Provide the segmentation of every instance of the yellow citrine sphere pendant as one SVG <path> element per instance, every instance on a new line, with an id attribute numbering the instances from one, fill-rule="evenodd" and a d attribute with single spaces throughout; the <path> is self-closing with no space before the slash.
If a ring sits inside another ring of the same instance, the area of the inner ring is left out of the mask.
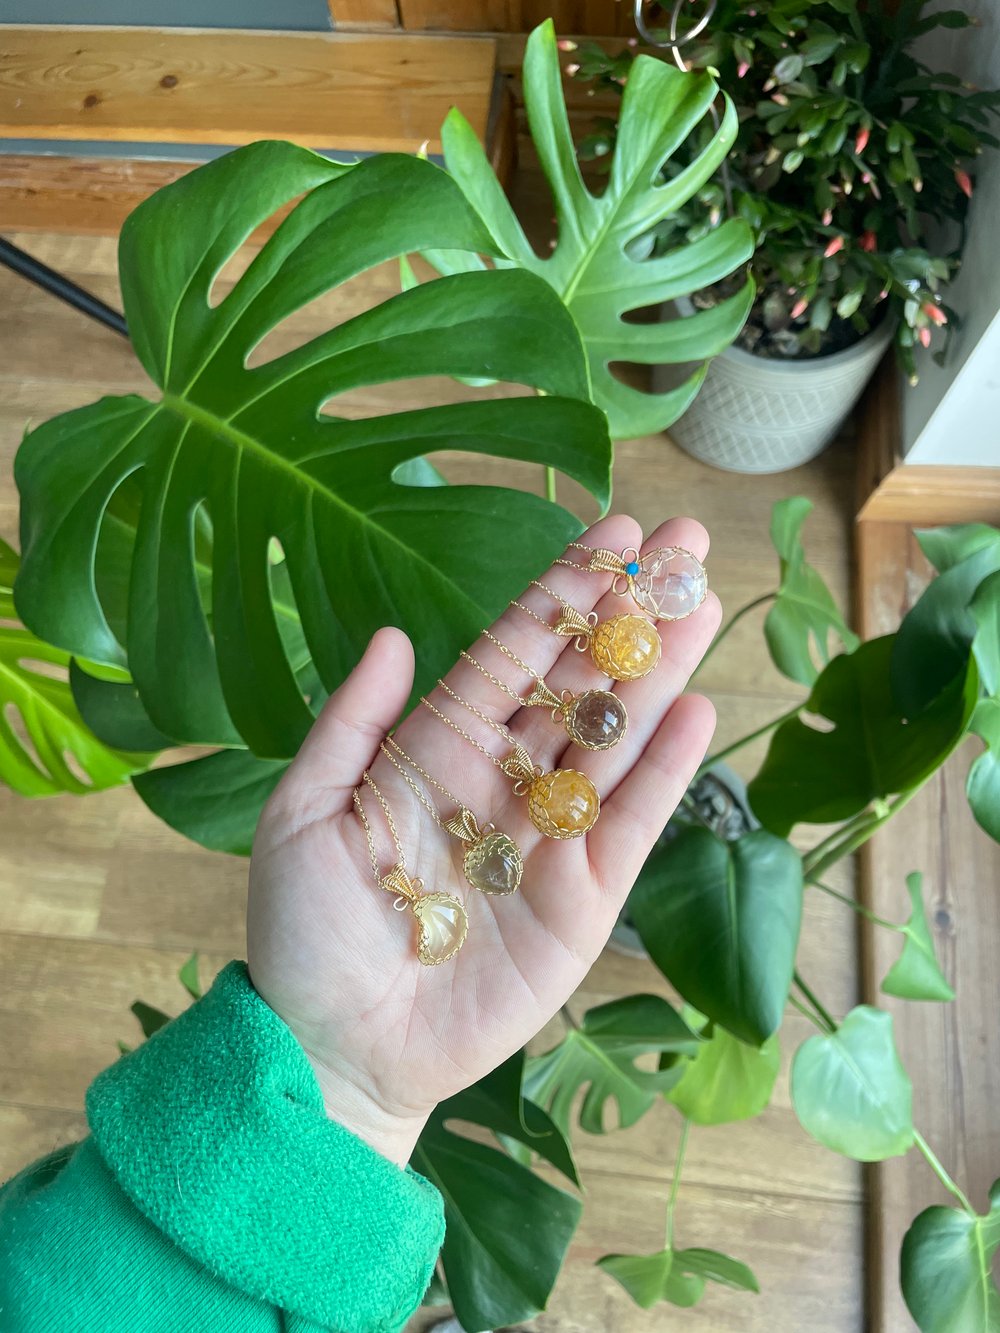
<path id="1" fill-rule="evenodd" d="M 619 614 L 605 621 L 597 621 L 596 616 L 586 617 L 571 607 L 565 605 L 553 629 L 556 634 L 577 639 L 577 646 L 582 652 L 589 648 L 594 663 L 601 672 L 618 681 L 629 681 L 639 679 L 651 673 L 659 663 L 661 652 L 661 640 L 656 626 L 642 616 L 631 613 Z"/>
<path id="2" fill-rule="evenodd" d="M 544 774 L 539 767 L 532 764 L 530 756 L 523 746 L 518 745 L 502 764 L 504 772 L 514 779 L 514 792 L 527 798 L 529 819 L 544 836 L 564 840 L 583 836 L 595 826 L 600 812 L 600 797 L 594 784 L 585 774 L 573 769 L 556 769 Z"/>

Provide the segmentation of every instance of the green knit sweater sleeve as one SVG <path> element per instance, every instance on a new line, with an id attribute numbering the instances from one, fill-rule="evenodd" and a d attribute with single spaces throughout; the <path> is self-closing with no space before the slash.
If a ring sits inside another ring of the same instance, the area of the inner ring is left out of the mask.
<path id="1" fill-rule="evenodd" d="M 444 1234 L 442 1202 L 436 1190 L 418 1174 L 398 1168 L 326 1116 L 312 1068 L 291 1031 L 254 991 L 243 963 L 230 963 L 201 1001 L 95 1079 L 86 1098 L 91 1137 L 35 1163 L 0 1189 L 0 1328 L 6 1333 L 301 1333 L 316 1329 L 347 1333 L 392 1333 L 402 1327 L 426 1290 Z"/>

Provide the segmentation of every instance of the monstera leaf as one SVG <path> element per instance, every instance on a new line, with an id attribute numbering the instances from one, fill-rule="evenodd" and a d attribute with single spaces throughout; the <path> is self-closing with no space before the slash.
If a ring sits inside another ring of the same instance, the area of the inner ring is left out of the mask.
<path id="1" fill-rule="evenodd" d="M 288 315 L 374 265 L 429 246 L 495 255 L 498 245 L 447 174 L 426 161 L 388 154 L 345 168 L 287 143 L 259 143 L 229 154 L 163 189 L 132 213 L 121 233 L 120 266 L 127 321 L 137 354 L 163 396 L 111 398 L 57 418 L 27 435 L 15 463 L 22 500 L 24 560 L 16 591 L 22 615 L 36 633 L 84 658 L 127 666 L 150 724 L 174 740 L 240 745 L 273 760 L 295 753 L 322 695 L 339 684 L 377 626 L 395 622 L 414 639 L 422 686 L 452 663 L 459 650 L 581 529 L 574 516 L 534 495 L 488 486 L 428 486 L 434 475 L 413 461 L 446 448 L 527 460 L 559 469 L 587 487 L 603 507 L 609 497 L 611 450 L 605 419 L 592 405 L 582 342 L 570 316 L 549 286 L 531 273 L 490 271 L 450 277 L 395 296 L 289 351 L 250 367 L 249 356 Z M 350 420 L 322 414 L 326 406 L 357 387 L 433 375 L 489 376 L 535 388 L 540 396 L 459 402 Z M 125 574 L 112 582 L 128 592 L 123 643 L 100 591 L 105 526 L 134 524 Z M 262 222 L 301 196 L 227 296 L 213 301 L 213 282 L 225 263 Z"/>
<path id="2" fill-rule="evenodd" d="M 17 554 L 0 539 L 0 781 L 24 796 L 42 796 L 65 792 L 80 794 L 119 785 L 148 762 L 149 755 L 110 749 L 89 733 L 78 712 L 67 679 L 70 655 L 38 639 L 18 622 L 12 591 L 19 560 Z"/>
<path id="3" fill-rule="evenodd" d="M 719 92 L 709 75 L 684 73 L 659 60 L 640 56 L 633 62 L 622 101 L 616 147 L 606 187 L 599 196 L 588 191 L 581 176 L 569 128 L 553 26 L 549 20 L 530 34 L 523 66 L 524 95 L 532 138 L 553 196 L 559 239 L 550 255 L 540 258 L 526 237 L 472 128 L 457 109 L 445 121 L 442 136 L 446 166 L 498 240 L 508 264 L 542 276 L 558 293 L 578 325 L 586 347 L 596 403 L 608 413 L 612 437 L 622 439 L 661 430 L 678 418 L 694 397 L 705 375 L 704 365 L 673 391 L 653 395 L 625 385 L 610 370 L 613 363 L 668 364 L 697 362 L 721 352 L 735 339 L 749 311 L 753 290 L 749 280 L 738 294 L 694 315 L 664 323 L 635 323 L 625 318 L 630 312 L 703 289 L 735 272 L 753 253 L 752 233 L 742 220 L 729 220 L 702 239 L 653 258 L 636 258 L 649 250 L 648 232 L 689 200 L 717 169 L 735 140 L 736 112 L 727 97 L 720 128 L 689 164 L 664 182 L 660 169 L 703 123 Z M 482 264 L 474 255 L 449 255 L 441 247 L 426 256 L 440 272 L 464 271 Z"/>

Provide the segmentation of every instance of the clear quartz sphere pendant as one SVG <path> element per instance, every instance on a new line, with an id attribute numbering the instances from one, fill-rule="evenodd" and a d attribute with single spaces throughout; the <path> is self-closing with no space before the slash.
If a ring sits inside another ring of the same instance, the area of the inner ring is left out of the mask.
<path id="1" fill-rule="evenodd" d="M 633 560 L 627 560 L 628 552 L 623 557 L 625 564 L 624 574 L 628 590 L 636 603 L 643 611 L 659 620 L 673 621 L 685 618 L 694 612 L 704 601 L 707 591 L 707 576 L 704 566 L 691 552 L 679 547 L 659 548 Z"/>

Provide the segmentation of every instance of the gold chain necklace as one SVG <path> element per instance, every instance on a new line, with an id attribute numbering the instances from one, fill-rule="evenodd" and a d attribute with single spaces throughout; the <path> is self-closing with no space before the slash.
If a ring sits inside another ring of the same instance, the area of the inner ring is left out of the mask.
<path id="1" fill-rule="evenodd" d="M 454 700 L 480 718 L 512 747 L 510 755 L 501 760 L 425 697 L 420 700 L 438 718 L 483 754 L 507 776 L 513 780 L 513 793 L 527 797 L 529 817 L 537 829 L 546 836 L 559 839 L 569 839 L 584 835 L 595 825 L 600 811 L 600 797 L 592 781 L 584 774 L 572 769 L 558 769 L 545 773 L 534 763 L 528 750 L 516 740 L 506 728 L 460 696 L 440 679 L 437 684 Z"/>
<path id="2" fill-rule="evenodd" d="M 418 927 L 417 957 L 420 963 L 429 966 L 440 964 L 455 956 L 466 939 L 468 925 L 466 912 L 461 902 L 451 895 L 435 892 L 423 893 L 423 880 L 411 878 L 407 870 L 401 841 L 388 803 L 369 773 L 365 771 L 362 777 L 382 809 L 396 851 L 396 861 L 385 875 L 380 874 L 375 838 L 361 799 L 361 789 L 355 789 L 353 796 L 354 805 L 365 832 L 374 877 L 378 886 L 395 895 L 394 908 L 399 911 L 411 910 Z"/>
<path id="3" fill-rule="evenodd" d="M 553 722 L 561 722 L 572 741 L 585 748 L 593 750 L 609 750 L 624 737 L 628 726 L 628 715 L 623 701 L 608 690 L 594 689 L 575 695 L 567 688 L 557 696 L 542 677 L 489 631 L 484 629 L 482 633 L 523 672 L 534 679 L 535 686 L 527 697 L 523 697 L 508 684 L 490 672 L 475 658 L 464 650 L 460 655 L 495 685 L 521 706 L 549 708 Z"/>
<path id="4" fill-rule="evenodd" d="M 707 576 L 704 566 L 693 553 L 682 547 L 662 547 L 643 555 L 635 548 L 626 548 L 621 554 L 602 548 L 593 548 L 572 541 L 570 548 L 585 552 L 588 558 L 585 564 L 560 558 L 554 563 L 574 568 L 614 574 L 612 589 L 618 596 L 630 595 L 639 608 L 659 620 L 674 621 L 692 614 L 704 600 L 707 590 Z"/>
<path id="5" fill-rule="evenodd" d="M 510 895 L 518 890 L 523 874 L 523 858 L 517 843 L 508 835 L 496 829 L 492 823 L 480 826 L 474 814 L 447 789 L 418 764 L 390 735 L 379 747 L 439 826 L 464 844 L 463 871 L 468 882 L 475 888 L 489 895 Z M 448 801 L 458 807 L 456 813 L 446 821 L 441 818 L 433 803 L 406 770 L 401 760 L 444 795 Z"/>
<path id="6" fill-rule="evenodd" d="M 601 672 L 618 681 L 628 681 L 642 678 L 655 669 L 661 657 L 661 640 L 656 627 L 643 617 L 632 613 L 623 613 L 601 622 L 594 611 L 586 617 L 541 581 L 534 580 L 532 584 L 558 602 L 562 610 L 554 626 L 518 599 L 510 603 L 559 636 L 574 638 L 576 650 L 583 652 L 589 648 L 593 661 Z"/>

